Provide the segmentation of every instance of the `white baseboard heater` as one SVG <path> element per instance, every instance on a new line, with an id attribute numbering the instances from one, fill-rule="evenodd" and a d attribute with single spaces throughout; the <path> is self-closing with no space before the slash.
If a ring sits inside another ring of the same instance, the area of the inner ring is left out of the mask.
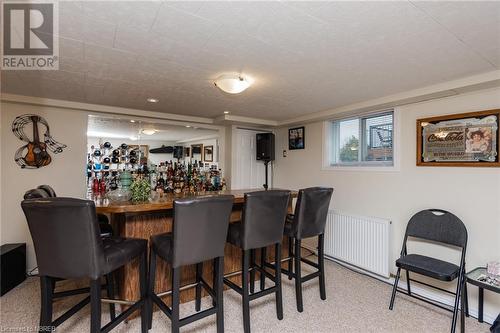
<path id="1" fill-rule="evenodd" d="M 357 267 L 372 273 L 388 278 L 390 273 L 389 271 L 390 229 L 391 221 L 385 219 L 344 214 L 335 210 L 331 210 L 328 214 L 325 233 L 325 255 Z"/>

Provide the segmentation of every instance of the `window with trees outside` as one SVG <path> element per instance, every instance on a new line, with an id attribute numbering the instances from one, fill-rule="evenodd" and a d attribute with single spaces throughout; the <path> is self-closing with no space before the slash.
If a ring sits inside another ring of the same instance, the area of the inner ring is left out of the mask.
<path id="1" fill-rule="evenodd" d="M 393 139 L 394 117 L 393 110 L 364 116 L 331 121 L 331 132 L 330 139 L 331 155 L 330 166 L 393 166 Z"/>

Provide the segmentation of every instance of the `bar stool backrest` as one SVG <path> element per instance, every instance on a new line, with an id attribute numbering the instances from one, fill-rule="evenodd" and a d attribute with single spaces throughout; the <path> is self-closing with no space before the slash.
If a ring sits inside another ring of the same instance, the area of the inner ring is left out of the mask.
<path id="1" fill-rule="evenodd" d="M 455 215 L 447 211 L 439 209 L 428 209 L 419 212 L 412 216 L 407 226 L 405 238 L 405 243 L 408 236 L 447 244 L 463 248 L 465 248 L 467 244 L 467 230 L 463 222 Z"/>
<path id="2" fill-rule="evenodd" d="M 313 187 L 299 190 L 298 198 L 295 209 L 293 224 L 293 229 L 298 239 L 301 239 L 316 236 L 324 233 L 328 211 L 333 191 L 333 188 L 319 187 Z"/>
<path id="3" fill-rule="evenodd" d="M 242 214 L 242 225 L 243 234 L 241 240 L 243 249 L 245 250 L 265 247 L 277 243 L 281 243 L 290 197 L 290 191 L 282 190 L 270 190 L 266 191 L 249 192 L 245 194 L 245 202 Z"/>
<path id="4" fill-rule="evenodd" d="M 224 256 L 224 250 L 234 198 L 231 194 L 214 196 L 180 199 L 174 201 L 173 245 L 173 252 L 172 263 L 173 267 L 178 267 L 197 263 L 218 257 Z"/>
<path id="5" fill-rule="evenodd" d="M 52 187 L 48 185 L 41 185 L 36 188 L 39 189 L 44 190 L 49 196 L 50 197 L 57 197 L 56 193 Z"/>
<path id="6" fill-rule="evenodd" d="M 50 197 L 46 191 L 36 188 L 38 189 L 31 189 L 25 192 L 24 197 L 24 199 L 31 199 L 42 198 L 46 198 Z"/>
<path id="7" fill-rule="evenodd" d="M 52 198 L 29 199 L 22 201 L 21 205 L 27 220 L 29 228 L 33 241 L 40 275 L 62 278 L 76 278 L 87 277 L 96 280 L 101 274 L 101 270 L 104 265 L 103 245 L 99 232 L 94 202 L 86 200 L 71 198 L 58 197 Z"/>

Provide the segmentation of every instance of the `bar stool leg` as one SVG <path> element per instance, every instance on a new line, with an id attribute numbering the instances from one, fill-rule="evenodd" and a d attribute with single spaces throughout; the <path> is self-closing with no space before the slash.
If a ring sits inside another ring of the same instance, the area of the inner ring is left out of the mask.
<path id="1" fill-rule="evenodd" d="M 216 284 L 218 277 L 218 272 L 217 267 L 218 263 L 217 262 L 217 258 L 214 258 L 212 261 L 213 272 L 212 276 L 213 288 L 215 293 L 217 292 L 216 288 Z M 217 304 L 217 302 L 216 298 L 212 297 L 212 305 L 214 308 Z M 217 294 L 216 295 L 217 297 Z"/>
<path id="2" fill-rule="evenodd" d="M 283 311 L 282 296 L 281 273 L 281 254 L 282 250 L 281 247 L 281 243 L 277 243 L 275 246 L 275 272 L 276 300 L 276 304 L 277 318 L 280 320 L 284 319 L 283 318 Z"/>
<path id="3" fill-rule="evenodd" d="M 251 267 L 250 276 L 250 293 L 252 293 L 252 295 L 255 291 L 255 265 L 256 267 L 255 258 L 255 249 L 251 249 L 253 250 L 250 250 L 250 269 Z"/>
<path id="4" fill-rule="evenodd" d="M 267 257 L 267 248 L 265 247 L 264 246 L 261 250 L 261 269 L 265 270 L 266 269 L 265 265 Z M 260 274 L 260 290 L 264 290 L 265 288 L 265 274 L 261 273 Z"/>
<path id="5" fill-rule="evenodd" d="M 113 274 L 111 273 L 107 273 L 109 274 L 106 274 L 107 297 L 110 299 L 114 299 L 114 283 Z M 110 319 L 113 320 L 116 318 L 115 306 L 114 302 L 109 304 L 110 314 Z"/>
<path id="6" fill-rule="evenodd" d="M 140 281 L 140 289 L 141 299 L 143 302 L 141 308 L 141 332 L 144 333 L 148 332 L 149 320 L 149 309 L 147 293 L 148 295 L 147 271 L 147 251 L 144 251 L 141 255 L 139 267 Z"/>
<path id="7" fill-rule="evenodd" d="M 41 300 L 40 325 L 39 332 L 42 332 L 41 328 L 43 327 L 52 326 L 52 319 L 53 309 L 52 305 L 53 301 L 53 285 L 52 278 L 45 276 L 40 276 Z"/>
<path id="8" fill-rule="evenodd" d="M 196 264 L 196 284 L 197 282 L 196 288 L 195 307 L 196 312 L 200 311 L 201 307 L 201 297 L 202 287 L 201 280 L 203 268 L 203 262 Z"/>
<path id="9" fill-rule="evenodd" d="M 288 254 L 289 258 L 288 263 L 288 280 L 292 280 L 293 276 L 293 239 L 292 237 L 288 237 Z"/>
<path id="10" fill-rule="evenodd" d="M 223 292 L 224 284 L 223 286 L 224 264 L 224 257 L 219 257 L 215 259 L 214 266 L 214 270 L 216 273 L 214 277 L 214 290 L 216 294 L 216 301 L 217 311 L 216 315 L 217 325 L 217 333 L 224 333 L 224 321 L 223 298 Z"/>
<path id="11" fill-rule="evenodd" d="M 150 249 L 149 269 L 149 273 L 148 290 L 148 294 L 153 296 L 154 292 L 155 285 L 156 265 L 156 254 L 153 249 L 153 248 Z M 152 327 L 153 308 L 153 304 L 151 296 L 147 298 L 147 303 L 148 317 L 149 315 L 148 322 L 148 329 L 151 329 Z"/>
<path id="12" fill-rule="evenodd" d="M 326 300 L 326 295 L 325 278 L 324 257 L 324 234 L 320 234 L 318 237 L 318 258 L 319 270 L 320 276 L 319 274 L 320 290 L 320 297 L 322 300 Z"/>
<path id="13" fill-rule="evenodd" d="M 303 312 L 302 286 L 301 273 L 301 240 L 297 239 L 295 239 L 294 259 L 295 261 L 295 283 L 296 295 L 297 311 L 299 312 Z"/>
<path id="14" fill-rule="evenodd" d="M 171 321 L 171 325 L 172 325 L 171 329 L 172 333 L 179 333 L 180 329 L 180 315 L 179 311 L 180 295 L 180 273 L 181 267 L 172 268 L 172 290 Z"/>
<path id="15" fill-rule="evenodd" d="M 91 322 L 90 333 L 99 333 L 101 329 L 101 283 L 100 278 L 96 280 L 90 280 L 91 313 Z"/>
<path id="16" fill-rule="evenodd" d="M 248 285 L 249 283 L 248 279 L 249 261 L 249 250 L 243 250 L 242 253 L 242 301 L 243 315 L 244 333 L 250 333 L 250 313 L 249 300 L 250 302 L 249 295 Z"/>

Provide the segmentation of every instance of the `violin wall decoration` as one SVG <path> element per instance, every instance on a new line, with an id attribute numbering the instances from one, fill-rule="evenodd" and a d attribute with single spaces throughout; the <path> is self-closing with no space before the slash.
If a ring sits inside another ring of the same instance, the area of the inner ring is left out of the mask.
<path id="1" fill-rule="evenodd" d="M 38 115 L 30 114 L 27 114 L 16 117 L 12 124 L 12 132 L 21 140 L 28 143 L 18 149 L 15 154 L 15 162 L 22 168 L 26 168 L 31 169 L 38 168 L 49 165 L 52 159 L 48 151 L 49 150 L 55 154 L 61 153 L 68 146 L 54 140 L 51 136 L 49 126 L 46 120 Z M 30 123 L 32 123 L 33 131 L 32 139 L 24 132 L 25 126 Z M 44 141 L 40 141 L 38 126 L 39 123 L 45 126 Z"/>

